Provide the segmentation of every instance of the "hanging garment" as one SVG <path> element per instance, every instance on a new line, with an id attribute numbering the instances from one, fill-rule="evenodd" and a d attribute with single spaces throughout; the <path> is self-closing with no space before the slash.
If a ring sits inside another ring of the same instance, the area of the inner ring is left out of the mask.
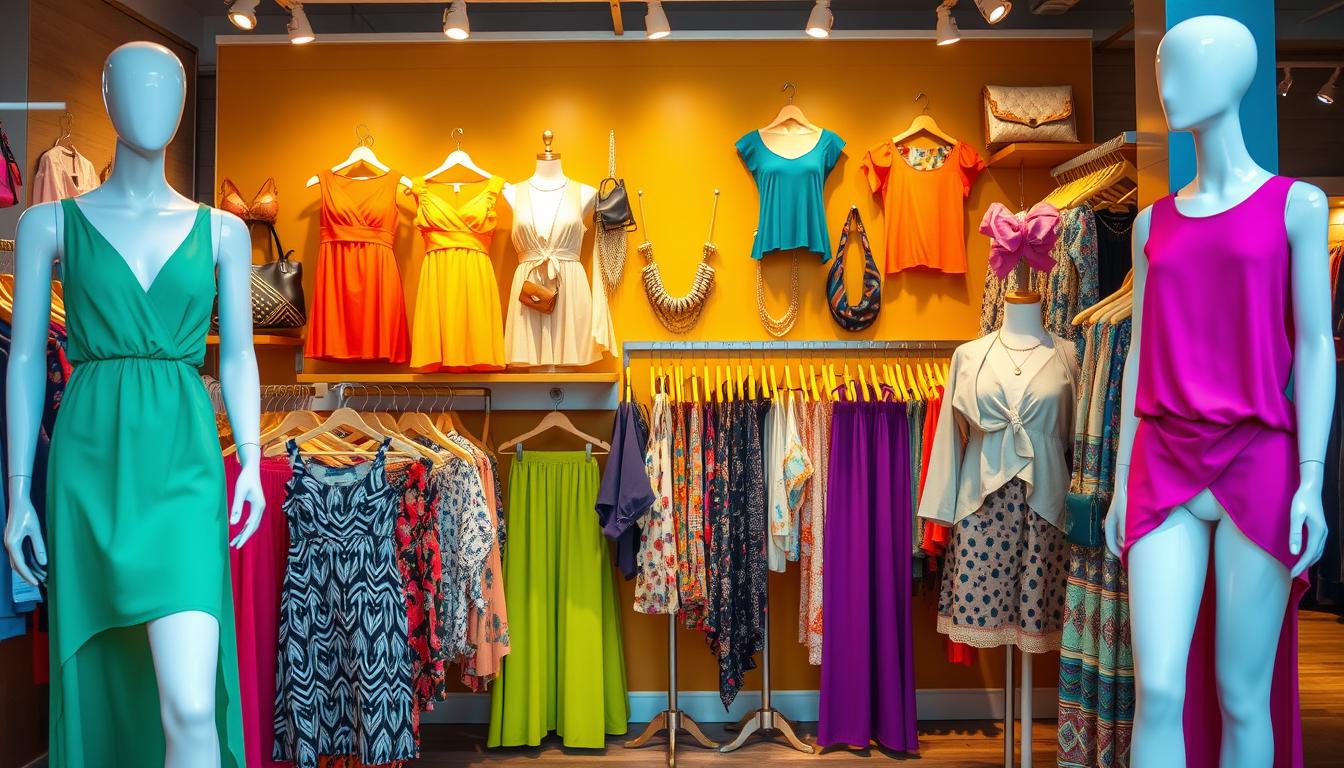
<path id="1" fill-rule="evenodd" d="M 651 429 L 649 445 L 645 460 L 648 479 L 654 492 L 655 501 L 640 520 L 641 535 L 635 588 L 634 611 L 647 614 L 673 614 L 679 609 L 676 524 L 672 501 L 673 491 L 673 409 L 665 393 L 660 392 L 655 395 L 650 425 Z"/>
<path id="2" fill-rule="evenodd" d="M 230 548 L 231 572 L 238 643 L 239 686 L 247 768 L 281 768 L 284 764 L 273 761 L 278 623 L 281 589 L 288 543 L 283 507 L 288 482 L 292 474 L 289 462 L 281 456 L 261 459 L 260 477 L 267 508 L 259 528 L 241 549 Z M 225 485 L 231 509 L 234 489 L 241 470 L 236 454 L 225 458 Z M 245 516 L 238 525 L 229 527 L 230 541 L 247 525 Z"/>
<path id="3" fill-rule="evenodd" d="M 440 627 L 448 660 L 455 663 L 473 652 L 468 638 L 468 620 L 470 609 L 485 610 L 482 588 L 482 573 L 496 538 L 481 477 L 475 464 L 454 455 L 431 473 L 435 511 L 442 550 L 444 606 Z"/>
<path id="4" fill-rule="evenodd" d="M 820 400 L 810 404 L 811 419 L 805 432 L 805 445 L 814 468 L 813 480 L 807 486 L 800 515 L 800 575 L 799 640 L 808 650 L 809 663 L 815 666 L 822 664 L 823 631 L 824 553 L 826 507 L 829 484 L 830 446 L 833 403 L 829 400 Z"/>
<path id="5" fill-rule="evenodd" d="M 684 516 L 678 521 L 679 570 L 679 596 L 683 624 L 689 629 L 704 629 L 707 621 L 707 587 L 709 579 L 706 563 L 706 468 L 707 464 L 705 423 L 707 406 L 697 403 L 684 404 L 688 436 L 685 460 L 688 489 Z"/>
<path id="6" fill-rule="evenodd" d="M 531 366 L 552 365 L 581 367 L 600 360 L 604 351 L 615 351 L 616 343 L 605 289 L 597 273 L 590 281 L 581 262 L 581 248 L 586 225 L 583 219 L 579 183 L 567 181 L 546 236 L 538 229 L 531 182 L 517 186 L 511 238 L 519 260 L 507 298 L 508 304 L 505 333 L 505 359 L 509 365 Z M 528 280 L 558 291 L 553 311 L 547 314 L 523 306 L 519 299 L 524 282 Z"/>
<path id="7" fill-rule="evenodd" d="M 658 499 L 651 485 L 646 465 L 645 451 L 649 440 L 649 427 L 641 403 L 621 402 L 617 406 L 610 449 L 595 508 L 605 536 L 615 541 L 617 566 L 627 580 L 635 577 L 638 569 L 637 560 L 641 536 L 637 522 Z"/>
<path id="8" fill-rule="evenodd" d="M 321 192 L 320 243 L 305 352 L 306 357 L 339 361 L 358 360 L 403 363 L 408 359 L 408 335 L 402 283 L 393 249 L 398 222 L 397 193 L 400 175 L 393 170 L 369 179 L 344 177 L 323 169 L 318 175 Z"/>
<path id="9" fill-rule="evenodd" d="M 821 129 L 815 145 L 801 156 L 790 158 L 779 155 L 767 146 L 758 130 L 749 131 L 735 143 L 736 151 L 755 182 L 760 198 L 758 223 L 751 256 L 757 260 L 773 252 L 803 249 L 819 255 L 824 263 L 831 258 L 829 235 L 826 223 L 823 195 L 825 180 L 836 164 L 846 143 L 842 138 L 828 129 Z"/>
<path id="10" fill-rule="evenodd" d="M 628 711 L 626 681 L 616 590 L 606 544 L 592 512 L 599 485 L 597 463 L 583 452 L 524 451 L 513 463 L 509 474 L 510 538 L 504 565 L 513 644 L 492 689 L 491 712 L 487 746 L 538 745 L 547 733 L 554 731 L 568 748 L 603 748 L 606 734 L 621 734 L 627 730 Z"/>
<path id="11" fill-rule="evenodd" d="M 766 542 L 767 566 L 773 572 L 784 572 L 786 565 L 784 541 L 788 531 L 788 516 L 787 495 L 784 477 L 784 461 L 787 439 L 783 401 L 765 400 L 764 404 L 766 409 L 762 438 L 765 466 L 767 518 L 767 538 Z"/>
<path id="12" fill-rule="evenodd" d="M 333 468 L 306 463 L 292 439 L 287 445 L 293 472 L 284 509 L 289 524 L 290 544 L 280 612 L 274 758 L 313 768 L 321 756 L 353 755 L 368 766 L 419 757 L 413 726 L 412 670 L 404 592 L 398 567 L 394 529 L 402 494 L 388 482 L 384 459 L 390 440 L 384 439 L 374 459 L 354 466 Z"/>
<path id="13" fill-rule="evenodd" d="M 885 251 L 885 273 L 890 274 L 914 267 L 928 268 L 950 274 L 963 274 L 967 271 L 965 203 L 975 179 L 986 166 L 979 154 L 966 143 L 958 141 L 954 145 L 930 149 L 897 144 L 887 140 L 866 152 L 861 167 L 871 192 L 881 197 L 886 224 Z"/>
<path id="14" fill-rule="evenodd" d="M 215 273 L 208 207 L 200 206 L 192 227 L 145 290 L 120 254 L 88 220 L 73 199 L 62 200 L 64 296 L 69 319 L 69 358 L 75 367 L 59 408 L 50 450 L 47 494 L 51 649 L 50 758 L 53 765 L 78 766 L 87 758 L 114 754 L 125 765 L 161 765 L 165 761 L 159 697 L 145 623 L 185 611 L 203 611 L 219 623 L 218 664 L 213 698 L 222 765 L 244 766 L 244 746 L 228 557 L 226 494 L 213 411 L 199 375 L 215 294 Z"/>
<path id="15" fill-rule="evenodd" d="M 911 605 L 912 584 L 909 515 L 909 447 L 904 404 L 892 402 L 842 402 L 835 405 L 827 493 L 824 596 L 826 616 L 817 741 L 819 746 L 846 745 L 865 749 L 871 741 L 896 752 L 915 752 L 919 750 L 915 702 L 915 675 Z"/>
<path id="16" fill-rule="evenodd" d="M 916 579 L 922 576 L 921 561 L 924 552 L 921 547 L 923 523 L 917 516 L 919 496 L 919 479 L 922 473 L 923 438 L 925 419 L 929 402 L 922 400 L 906 401 L 906 414 L 909 445 L 910 475 L 912 479 L 910 486 L 912 503 L 911 508 L 912 530 L 912 555 L 916 560 L 913 573 Z"/>
<path id="17" fill-rule="evenodd" d="M 1126 552 L 1164 521 L 1171 510 L 1209 488 L 1244 536 L 1290 570 L 1299 558 L 1289 551 L 1290 507 L 1299 485 L 1296 414 L 1286 392 L 1293 365 L 1290 246 L 1283 217 L 1293 179 L 1273 176 L 1243 202 L 1218 215 L 1191 218 L 1178 211 L 1173 194 L 1154 203 L 1146 253 L 1149 263 L 1143 298 L 1143 329 L 1135 408 L 1139 421 L 1132 448 L 1124 542 Z M 1213 673 L 1212 598 L 1205 595 L 1190 652 L 1185 703 L 1187 759 L 1191 768 L 1217 764 L 1221 726 Z M 1271 702 L 1276 768 L 1302 765 L 1302 748 L 1296 684 L 1297 606 L 1307 583 L 1305 574 L 1295 579 L 1274 664 Z M 1219 338 L 1237 339 L 1237 355 L 1190 330 L 1217 325 Z"/>
<path id="18" fill-rule="evenodd" d="M 1132 266 L 1132 232 L 1138 209 L 1125 210 L 1098 210 L 1094 212 L 1097 236 L 1099 296 L 1108 296 L 1119 289 Z"/>
<path id="19" fill-rule="evenodd" d="M 491 526 L 491 544 L 479 576 L 481 603 L 473 602 L 468 611 L 467 625 L 469 652 L 462 659 L 462 683 L 473 691 L 485 691 L 498 674 L 503 659 L 511 650 L 506 599 L 503 581 L 502 552 L 505 542 L 502 497 L 497 468 L 493 456 L 482 451 L 460 434 L 453 433 L 448 436 L 454 443 L 473 454 L 476 468 L 483 488 Z M 446 698 L 446 691 L 435 698 Z"/>
<path id="20" fill-rule="evenodd" d="M 793 392 L 789 392 L 784 408 L 785 414 L 785 453 L 782 460 L 786 510 L 786 524 L 784 528 L 783 550 L 788 561 L 797 562 L 800 556 L 800 517 L 804 495 L 815 470 L 803 443 L 798 416 L 798 399 Z"/>
<path id="21" fill-rule="evenodd" d="M 97 188 L 101 184 L 98 172 L 93 163 L 72 147 L 56 146 L 40 155 L 32 186 L 30 206 L 76 197 Z"/>
<path id="22" fill-rule="evenodd" d="M 421 458 L 390 471 L 389 482 L 399 495 L 395 527 L 397 562 L 402 582 L 407 616 L 408 641 L 411 657 L 414 731 L 418 742 L 419 712 L 432 710 L 436 691 L 442 686 L 446 676 L 446 656 L 440 622 L 446 607 L 445 602 L 440 534 L 429 485 L 431 462 Z"/>
<path id="23" fill-rule="evenodd" d="M 501 177 L 490 177 L 479 192 L 463 201 L 436 190 L 444 186 L 461 187 L 416 178 L 413 189 L 418 201 L 415 223 L 424 241 L 425 256 L 422 262 L 416 297 L 410 359 L 411 366 L 417 370 L 474 371 L 503 370 L 505 363 L 503 329 L 498 287 L 490 250 L 496 227 L 498 199 L 505 182 Z"/>

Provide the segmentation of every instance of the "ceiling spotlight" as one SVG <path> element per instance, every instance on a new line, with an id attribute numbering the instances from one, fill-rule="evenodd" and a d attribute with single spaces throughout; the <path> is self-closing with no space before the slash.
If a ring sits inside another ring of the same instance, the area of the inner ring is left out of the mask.
<path id="1" fill-rule="evenodd" d="M 830 0 L 817 0 L 809 16 L 805 30 L 809 36 L 820 39 L 829 37 L 833 22 L 833 16 L 830 6 Z"/>
<path id="2" fill-rule="evenodd" d="M 951 6 L 944 4 L 937 7 L 936 42 L 938 46 L 945 46 L 959 42 L 960 38 L 959 30 L 955 20 L 951 14 Z"/>
<path id="3" fill-rule="evenodd" d="M 466 0 L 453 0 L 443 14 L 443 33 L 449 38 L 455 40 L 467 40 L 470 36 L 470 29 L 468 17 Z"/>
<path id="4" fill-rule="evenodd" d="M 650 40 L 656 40 L 668 37 L 671 33 L 671 27 L 660 0 L 649 0 L 645 18 L 646 38 Z"/>
<path id="5" fill-rule="evenodd" d="M 300 2 L 295 2 L 290 6 L 291 14 L 287 29 L 291 43 L 297 45 L 307 44 L 315 40 L 315 35 L 304 10 Z"/>
<path id="6" fill-rule="evenodd" d="M 1278 95 L 1281 97 L 1287 97 L 1294 82 L 1291 67 L 1285 67 L 1283 79 L 1279 83 L 1277 89 Z"/>
<path id="7" fill-rule="evenodd" d="M 1330 105 L 1335 102 L 1337 82 L 1340 76 L 1341 71 L 1341 67 L 1336 67 L 1333 72 L 1330 78 L 1326 83 L 1317 93 L 1317 98 L 1322 104 Z"/>
<path id="8" fill-rule="evenodd" d="M 232 0 L 229 5 L 228 18 L 235 27 L 247 31 L 253 30 L 256 26 L 256 17 L 255 10 L 261 0 Z"/>
<path id="9" fill-rule="evenodd" d="M 1004 20 L 1008 15 L 1012 7 L 1012 3 L 1005 0 L 975 0 L 975 4 L 986 21 L 991 24 L 996 24 Z"/>

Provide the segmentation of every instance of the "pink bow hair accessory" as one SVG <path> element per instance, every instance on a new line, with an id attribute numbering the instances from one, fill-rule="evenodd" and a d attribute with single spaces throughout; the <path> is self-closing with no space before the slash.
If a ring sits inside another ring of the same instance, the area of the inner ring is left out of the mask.
<path id="1" fill-rule="evenodd" d="M 1025 259 L 1030 267 L 1039 271 L 1050 271 L 1056 262 L 1050 253 L 1058 237 L 1059 210 L 1045 202 L 1033 206 L 1021 220 L 1002 204 L 996 202 L 991 204 L 982 221 L 978 231 L 992 239 L 989 260 L 992 271 L 1001 279 L 1006 279 L 1020 259 Z"/>

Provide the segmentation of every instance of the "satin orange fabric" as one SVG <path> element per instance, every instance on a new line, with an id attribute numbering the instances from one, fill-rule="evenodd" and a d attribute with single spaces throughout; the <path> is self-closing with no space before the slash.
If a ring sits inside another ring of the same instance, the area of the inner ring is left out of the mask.
<path id="1" fill-rule="evenodd" d="M 394 171 L 368 179 L 350 178 L 323 171 L 318 175 L 323 200 L 320 215 L 320 244 L 305 353 L 307 357 L 331 360 L 382 360 L 395 363 L 407 362 L 409 355 L 409 341 L 402 282 L 392 248 L 398 216 L 396 193 L 400 174 Z"/>

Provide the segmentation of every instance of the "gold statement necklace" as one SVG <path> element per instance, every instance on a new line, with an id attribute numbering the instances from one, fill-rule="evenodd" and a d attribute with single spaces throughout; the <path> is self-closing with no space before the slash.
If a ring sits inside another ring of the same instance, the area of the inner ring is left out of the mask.
<path id="1" fill-rule="evenodd" d="M 715 270 L 708 262 L 718 251 L 712 240 L 719 192 L 715 189 L 708 239 L 702 247 L 702 258 L 696 269 L 690 290 L 682 296 L 671 296 L 667 291 L 654 255 L 653 243 L 647 239 L 637 249 L 647 262 L 641 272 L 644 291 L 655 316 L 669 331 L 680 334 L 688 332 L 697 324 L 715 284 Z M 646 236 L 649 230 L 643 207 L 643 191 L 639 190 L 640 216 L 644 221 Z"/>

